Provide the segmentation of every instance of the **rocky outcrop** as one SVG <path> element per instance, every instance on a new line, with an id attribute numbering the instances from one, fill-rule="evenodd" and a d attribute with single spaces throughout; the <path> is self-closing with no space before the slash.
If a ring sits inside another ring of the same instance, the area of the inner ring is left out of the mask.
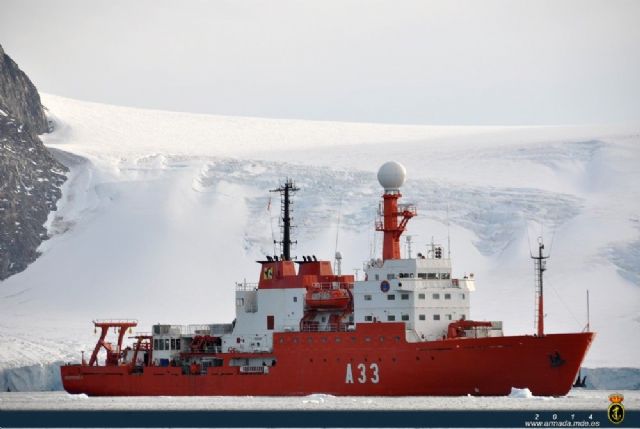
<path id="1" fill-rule="evenodd" d="M 25 269 L 38 255 L 37 249 L 41 242 L 48 237 L 44 225 L 51 210 L 55 210 L 57 201 L 61 196 L 61 185 L 65 182 L 67 168 L 55 160 L 40 140 L 37 135 L 47 131 L 47 121 L 36 89 L 29 79 L 5 53 L 0 46 L 0 281 Z"/>
<path id="2" fill-rule="evenodd" d="M 41 104 L 40 97 L 36 88 L 24 72 L 21 71 L 17 65 L 4 51 L 0 44 L 0 109 L 7 111 L 21 124 L 22 124 L 31 132 L 37 134 L 42 134 L 48 132 L 48 123 Z"/>

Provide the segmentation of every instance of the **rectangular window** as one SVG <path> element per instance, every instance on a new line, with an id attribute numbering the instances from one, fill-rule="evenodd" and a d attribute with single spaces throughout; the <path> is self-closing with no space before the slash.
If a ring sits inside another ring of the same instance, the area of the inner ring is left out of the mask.
<path id="1" fill-rule="evenodd" d="M 410 320 L 409 319 L 409 315 L 405 314 L 401 315 L 401 320 L 406 321 Z"/>
<path id="2" fill-rule="evenodd" d="M 451 299 L 451 295 L 450 293 L 445 293 L 444 298 L 446 300 L 447 300 Z"/>
<path id="3" fill-rule="evenodd" d="M 374 318 L 370 315 L 368 315 L 364 317 L 364 320 L 367 321 L 372 321 L 373 319 Z"/>
<path id="4" fill-rule="evenodd" d="M 404 300 L 409 300 L 409 294 L 401 294 L 401 299 Z"/>
<path id="5" fill-rule="evenodd" d="M 170 349 L 172 350 L 176 350 L 176 346 L 175 339 L 172 338 L 171 341 Z"/>
<path id="6" fill-rule="evenodd" d="M 434 293 L 433 295 L 432 293 L 432 298 L 435 299 L 440 299 L 440 294 L 438 293 Z"/>
<path id="7" fill-rule="evenodd" d="M 465 298 L 465 295 L 466 294 L 462 293 L 461 296 L 461 297 L 464 301 Z"/>
<path id="8" fill-rule="evenodd" d="M 299 297 L 295 296 L 293 298 L 293 302 L 297 302 L 298 298 Z"/>
<path id="9" fill-rule="evenodd" d="M 395 278 L 395 274 L 391 273 L 388 273 L 387 276 L 387 280 L 390 280 Z"/>
<path id="10" fill-rule="evenodd" d="M 450 279 L 450 273 L 441 273 L 440 278 L 442 279 L 446 279 L 444 280 Z"/>
<path id="11" fill-rule="evenodd" d="M 395 300 L 395 295 L 393 294 L 389 294 L 388 296 L 387 294 L 387 299 L 390 300 Z"/>
<path id="12" fill-rule="evenodd" d="M 176 350 L 181 350 L 181 341 L 178 337 L 178 339 L 176 339 Z"/>
<path id="13" fill-rule="evenodd" d="M 418 278 L 421 279 L 425 279 L 427 278 L 427 274 L 425 273 L 418 273 Z"/>
<path id="14" fill-rule="evenodd" d="M 425 295 L 424 293 L 420 293 L 418 296 L 419 299 L 423 300 L 425 299 Z"/>
<path id="15" fill-rule="evenodd" d="M 168 338 L 164 340 L 164 342 L 165 350 L 170 350 L 170 341 Z"/>
<path id="16" fill-rule="evenodd" d="M 274 316 L 272 315 L 268 315 L 267 318 L 267 329 L 269 330 L 273 330 L 274 328 Z"/>
<path id="17" fill-rule="evenodd" d="M 158 339 L 158 350 L 164 350 L 164 341 L 162 339 Z"/>
<path id="18" fill-rule="evenodd" d="M 375 280 L 379 280 L 379 274 L 375 274 Z"/>
<path id="19" fill-rule="evenodd" d="M 159 350 L 159 343 L 158 339 L 154 339 L 153 342 L 154 342 L 153 349 L 155 350 Z"/>
<path id="20" fill-rule="evenodd" d="M 419 316 L 419 320 L 423 321 L 427 319 L 426 318 L 424 314 L 420 314 Z"/>
<path id="21" fill-rule="evenodd" d="M 438 278 L 436 273 L 427 273 L 427 279 L 436 279 Z"/>
<path id="22" fill-rule="evenodd" d="M 395 315 L 388 315 L 387 318 L 388 321 L 395 321 Z"/>
<path id="23" fill-rule="evenodd" d="M 237 298 L 236 301 L 236 305 L 237 307 L 241 307 L 244 306 L 244 298 Z"/>
<path id="24" fill-rule="evenodd" d="M 440 315 L 438 314 L 434 314 L 433 319 L 434 320 L 440 320 Z"/>
<path id="25" fill-rule="evenodd" d="M 447 320 L 452 320 L 452 315 L 450 314 L 445 315 L 447 316 Z"/>
<path id="26" fill-rule="evenodd" d="M 364 295 L 364 300 L 367 301 L 371 301 L 372 299 L 372 295 L 370 295 L 366 294 L 368 295 Z"/>

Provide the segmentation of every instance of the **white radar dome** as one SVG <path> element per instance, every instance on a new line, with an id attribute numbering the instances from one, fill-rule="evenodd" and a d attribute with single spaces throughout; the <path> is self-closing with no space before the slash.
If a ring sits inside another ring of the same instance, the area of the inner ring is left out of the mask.
<path id="1" fill-rule="evenodd" d="M 403 165 L 395 161 L 390 161 L 383 164 L 380 168 L 377 175 L 378 180 L 382 187 L 387 191 L 398 191 L 405 181 L 406 177 L 406 170 Z"/>

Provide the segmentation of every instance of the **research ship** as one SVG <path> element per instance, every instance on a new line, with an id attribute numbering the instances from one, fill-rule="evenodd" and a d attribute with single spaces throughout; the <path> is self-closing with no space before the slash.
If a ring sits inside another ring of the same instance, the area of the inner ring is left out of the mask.
<path id="1" fill-rule="evenodd" d="M 342 274 L 338 264 L 312 256 L 291 257 L 291 197 L 298 189 L 289 178 L 275 192 L 281 193 L 281 253 L 257 261 L 260 267 L 258 284 L 237 283 L 235 299 L 236 317 L 231 324 L 188 325 L 156 324 L 148 334 L 132 334 L 136 320 L 97 320 L 93 322 L 100 335 L 88 362 L 83 353 L 81 363 L 61 366 L 62 383 L 67 392 L 94 396 L 177 395 L 259 395 L 274 396 L 311 394 L 397 396 L 422 395 L 508 395 L 513 388 L 528 389 L 535 395 L 558 396 L 568 394 L 595 334 L 591 332 L 549 334 L 544 331 L 543 300 L 544 245 L 540 242 L 535 262 L 537 333 L 505 337 L 500 321 L 470 321 L 470 297 L 475 288 L 474 275 L 453 278 L 450 259 L 441 246 L 431 244 L 424 253 L 401 255 L 400 239 L 408 223 L 417 213 L 415 205 L 399 203 L 407 172 L 401 164 L 391 161 L 381 166 L 377 177 L 384 190 L 375 229 L 383 234 L 382 256 L 364 263 L 364 280 Z"/>

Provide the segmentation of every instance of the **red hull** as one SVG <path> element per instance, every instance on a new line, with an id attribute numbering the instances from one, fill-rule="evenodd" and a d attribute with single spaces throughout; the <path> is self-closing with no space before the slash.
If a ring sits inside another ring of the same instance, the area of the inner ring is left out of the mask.
<path id="1" fill-rule="evenodd" d="M 274 352 L 260 355 L 277 361 L 277 365 L 269 368 L 269 373 L 243 374 L 238 366 L 228 366 L 230 358 L 257 355 L 220 354 L 225 366 L 209 368 L 204 375 L 184 375 L 180 367 L 145 367 L 142 373 L 132 373 L 129 366 L 104 366 L 70 365 L 61 367 L 62 381 L 66 392 L 102 396 L 169 395 L 195 396 L 240 395 L 282 396 L 311 394 L 397 396 L 422 395 L 508 395 L 512 388 L 529 388 L 534 395 L 560 396 L 568 393 L 593 338 L 594 333 L 553 334 L 542 336 L 516 336 L 472 339 L 464 338 L 414 343 L 404 341 L 404 325 L 399 323 L 360 324 L 355 332 L 274 333 Z"/>

